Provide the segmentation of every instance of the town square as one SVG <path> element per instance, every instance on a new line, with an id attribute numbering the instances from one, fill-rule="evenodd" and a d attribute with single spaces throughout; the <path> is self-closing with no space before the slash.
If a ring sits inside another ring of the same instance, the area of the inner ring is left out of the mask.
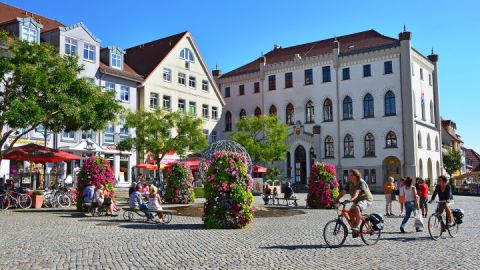
<path id="1" fill-rule="evenodd" d="M 467 44 L 476 44 L 479 38 L 472 34 L 480 25 L 475 13 L 479 5 L 472 1 L 456 3 L 431 2 L 394 4 L 375 1 L 368 7 L 355 1 L 340 3 L 307 0 L 291 3 L 280 1 L 187 1 L 180 3 L 157 1 L 83 1 L 80 7 L 72 2 L 4 0 L 0 6 L 0 269 L 480 269 L 478 232 L 480 221 L 480 146 L 475 106 L 480 94 L 468 79 L 475 78 L 475 55 Z"/>

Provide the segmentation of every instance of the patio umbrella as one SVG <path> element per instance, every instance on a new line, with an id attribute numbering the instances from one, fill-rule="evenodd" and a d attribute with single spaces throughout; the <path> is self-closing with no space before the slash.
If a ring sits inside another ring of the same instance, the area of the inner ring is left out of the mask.
<path id="1" fill-rule="evenodd" d="M 82 157 L 65 152 L 42 146 L 35 144 L 29 144 L 21 146 L 12 148 L 11 150 L 3 154 L 3 159 L 12 160 L 24 161 L 39 162 L 58 162 L 67 161 L 78 160 L 82 159 Z"/>

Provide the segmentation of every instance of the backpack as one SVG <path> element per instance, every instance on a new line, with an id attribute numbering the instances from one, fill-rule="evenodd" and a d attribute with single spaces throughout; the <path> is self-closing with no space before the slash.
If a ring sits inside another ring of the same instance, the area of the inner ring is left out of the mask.
<path id="1" fill-rule="evenodd" d="M 368 218 L 372 224 L 374 230 L 376 231 L 380 231 L 384 229 L 384 219 L 382 215 L 381 214 L 373 213 L 368 217 Z"/>
<path id="2" fill-rule="evenodd" d="M 458 224 L 462 224 L 463 222 L 464 214 L 464 210 L 462 209 L 453 209 L 452 212 L 452 216 L 453 214 L 456 223 Z"/>

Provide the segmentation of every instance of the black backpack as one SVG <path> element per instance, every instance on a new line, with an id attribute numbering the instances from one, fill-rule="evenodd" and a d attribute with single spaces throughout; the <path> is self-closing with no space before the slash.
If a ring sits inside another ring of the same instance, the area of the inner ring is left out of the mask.
<path id="1" fill-rule="evenodd" d="M 369 216 L 370 223 L 371 221 L 374 230 L 379 231 L 383 230 L 384 228 L 384 219 L 382 215 L 381 214 L 373 213 Z"/>
<path id="2" fill-rule="evenodd" d="M 453 209 L 452 212 L 452 216 L 453 214 L 456 223 L 458 224 L 462 224 L 463 222 L 464 214 L 464 210 L 462 209 Z"/>

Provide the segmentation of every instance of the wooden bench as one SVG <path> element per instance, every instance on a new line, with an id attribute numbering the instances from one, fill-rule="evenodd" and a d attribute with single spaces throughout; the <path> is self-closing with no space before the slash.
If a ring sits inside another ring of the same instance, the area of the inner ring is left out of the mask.
<path id="1" fill-rule="evenodd" d="M 149 213 L 153 215 L 155 218 L 155 214 L 162 213 L 164 218 L 164 222 L 162 223 L 168 224 L 172 219 L 172 214 L 176 213 L 176 210 L 170 210 L 166 209 L 160 210 L 149 210 L 133 209 L 129 207 L 127 208 L 121 208 L 124 212 L 123 216 L 124 220 L 128 221 L 132 221 L 134 218 L 134 214 L 135 214 L 143 218 L 146 218 L 148 222 L 149 220 Z"/>
<path id="2" fill-rule="evenodd" d="M 280 198 L 282 201 L 283 199 L 283 201 L 286 206 L 290 206 L 290 203 L 296 207 L 298 207 L 298 203 L 297 202 L 299 199 L 295 197 L 292 197 L 288 198 Z"/>

